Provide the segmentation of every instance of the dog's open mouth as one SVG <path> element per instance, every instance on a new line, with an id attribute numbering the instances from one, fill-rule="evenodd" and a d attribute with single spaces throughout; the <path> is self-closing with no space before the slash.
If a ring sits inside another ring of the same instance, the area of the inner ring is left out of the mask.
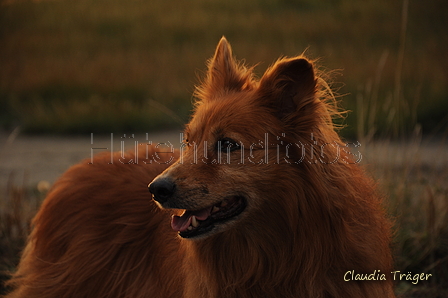
<path id="1" fill-rule="evenodd" d="M 184 238 L 193 238 L 209 232 L 214 229 L 215 225 L 218 223 L 222 223 L 230 220 L 243 212 L 246 207 L 246 202 L 244 198 L 240 196 L 235 196 L 224 200 L 219 203 L 209 207 L 195 211 L 187 210 L 180 216 L 173 216 L 171 223 L 172 228 L 179 233 L 180 236 Z"/>

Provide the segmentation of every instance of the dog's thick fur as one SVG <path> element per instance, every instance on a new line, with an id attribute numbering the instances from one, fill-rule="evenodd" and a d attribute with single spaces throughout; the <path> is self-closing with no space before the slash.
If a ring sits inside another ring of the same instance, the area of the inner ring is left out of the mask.
<path id="1" fill-rule="evenodd" d="M 13 290 L 7 298 L 70 298 L 217 297 L 295 297 L 394 297 L 392 281 L 344 281 L 344 274 L 352 269 L 357 273 L 369 274 L 379 270 L 387 275 L 392 269 L 390 246 L 390 227 L 373 182 L 356 163 L 336 133 L 331 119 L 335 110 L 322 80 L 317 77 L 312 63 L 302 57 L 280 59 L 257 81 L 251 70 L 233 60 L 230 46 L 223 37 L 210 63 L 206 78 L 195 94 L 198 99 L 194 114 L 186 129 L 186 145 L 182 148 L 181 159 L 168 167 L 169 156 L 157 163 L 124 164 L 118 161 L 119 154 L 115 154 L 115 162 L 110 165 L 110 153 L 95 156 L 94 164 L 82 163 L 71 168 L 56 182 L 33 221 L 33 228 L 17 271 L 9 283 Z M 170 178 L 176 193 L 159 203 L 162 207 L 197 210 L 216 204 L 225 198 L 235 196 L 243 197 L 247 206 L 242 213 L 196 239 L 182 239 L 170 226 L 171 210 L 158 208 L 145 187 L 158 175 L 155 181 Z M 238 141 L 243 147 L 220 152 L 215 144 L 228 138 Z M 157 149 L 150 148 L 149 155 Z"/>

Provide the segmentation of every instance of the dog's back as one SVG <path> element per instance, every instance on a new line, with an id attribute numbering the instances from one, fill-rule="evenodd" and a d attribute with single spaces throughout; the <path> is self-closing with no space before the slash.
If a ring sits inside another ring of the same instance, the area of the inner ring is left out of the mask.
<path id="1" fill-rule="evenodd" d="M 53 186 L 33 222 L 33 228 L 17 271 L 9 284 L 16 289 L 6 297 L 40 298 L 124 297 L 135 298 L 142 297 L 181 297 L 180 279 L 176 278 L 180 261 L 178 240 L 175 233 L 169 226 L 170 214 L 161 211 L 151 199 L 147 189 L 147 184 L 168 166 L 171 159 L 177 157 L 177 153 L 163 157 L 152 163 L 125 164 L 120 160 L 121 154 L 115 153 L 111 165 L 111 154 L 106 152 L 95 156 L 92 165 L 89 159 L 69 169 Z M 140 160 L 144 160 L 147 153 L 141 149 Z M 150 156 L 158 150 L 148 146 Z M 128 160 L 134 158 L 128 153 Z M 165 275 L 169 272 L 169 278 Z"/>

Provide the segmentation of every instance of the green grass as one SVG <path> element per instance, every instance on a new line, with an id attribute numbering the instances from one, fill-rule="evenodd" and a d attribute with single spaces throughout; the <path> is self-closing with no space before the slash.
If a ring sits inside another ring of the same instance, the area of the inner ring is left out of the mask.
<path id="1" fill-rule="evenodd" d="M 182 120 L 188 119 L 193 87 L 220 37 L 225 34 L 231 43 L 238 58 L 245 58 L 250 65 L 261 62 L 257 70 L 259 75 L 281 55 L 297 55 L 304 51 L 313 58 L 321 58 L 321 64 L 330 69 L 342 69 L 343 76 L 334 79 L 345 84 L 339 91 L 344 95 L 344 106 L 355 111 L 360 97 L 368 105 L 371 100 L 366 94 L 374 94 L 380 120 L 376 120 L 377 135 L 412 131 L 416 123 L 420 123 L 425 131 L 446 129 L 448 104 L 447 70 L 448 58 L 443 51 L 448 45 L 443 12 L 447 6 L 446 1 L 436 0 L 426 3 L 410 1 L 406 26 L 401 25 L 403 1 L 373 0 L 360 1 L 348 0 L 316 1 L 266 0 L 228 1 L 194 0 L 151 1 L 131 0 L 24 1 L 2 0 L 0 6 L 0 125 L 6 129 L 12 129 L 19 125 L 27 132 L 79 132 L 129 130 L 145 130 L 178 125 L 177 117 L 158 117 L 149 105 L 141 103 L 150 98 Z M 355 129 L 357 120 L 356 111 L 346 121 Z M 400 39 L 402 28 L 406 29 L 405 40 Z M 352 137 L 357 133 L 353 128 L 346 133 Z M 401 92 L 397 95 L 396 91 L 399 84 Z M 399 63 L 401 53 L 404 63 Z M 417 111 L 415 116 L 409 111 Z"/>

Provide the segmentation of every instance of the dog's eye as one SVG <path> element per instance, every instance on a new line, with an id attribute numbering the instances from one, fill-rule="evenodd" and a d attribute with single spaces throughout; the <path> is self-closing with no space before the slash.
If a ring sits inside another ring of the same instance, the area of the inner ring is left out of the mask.
<path id="1" fill-rule="evenodd" d="M 234 151 L 240 149 L 241 145 L 237 142 L 232 139 L 228 138 L 223 138 L 217 142 L 217 149 L 222 152 Z"/>

